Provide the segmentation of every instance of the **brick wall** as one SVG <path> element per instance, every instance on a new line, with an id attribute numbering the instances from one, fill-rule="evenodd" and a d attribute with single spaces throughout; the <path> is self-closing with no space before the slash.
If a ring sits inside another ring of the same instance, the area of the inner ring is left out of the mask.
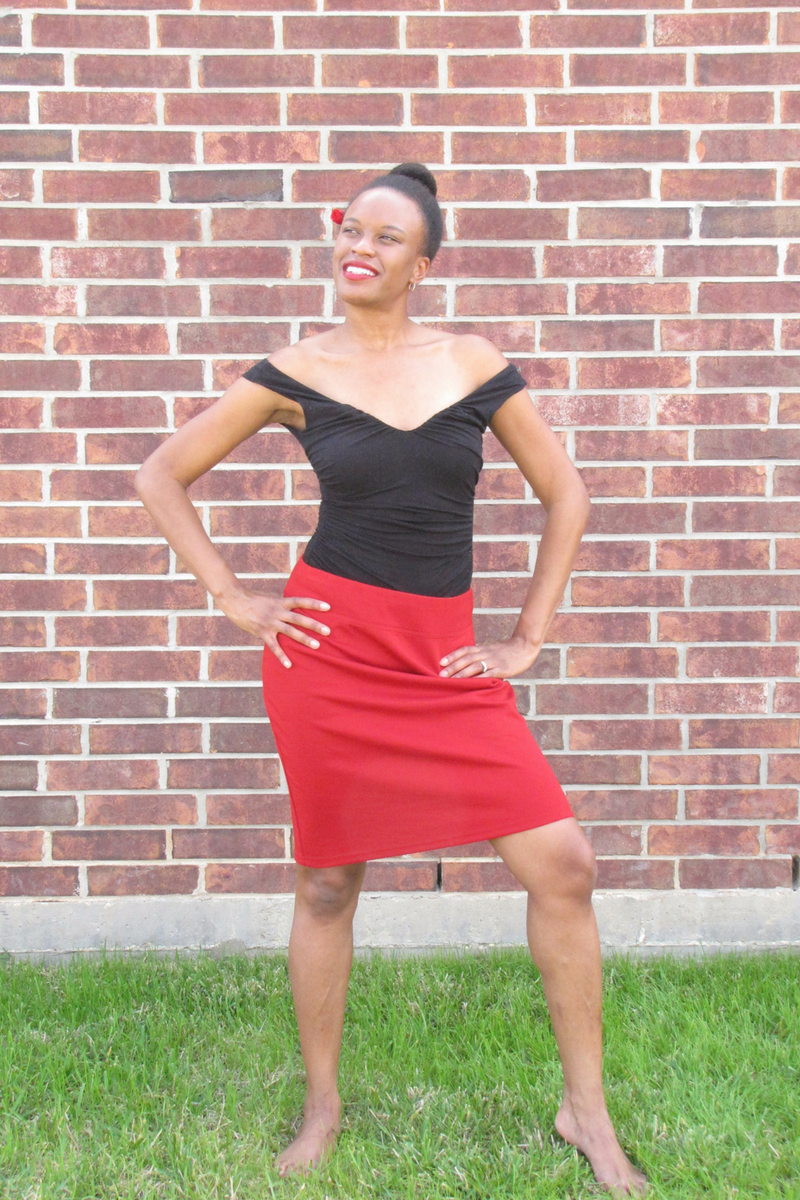
<path id="1" fill-rule="evenodd" d="M 135 496 L 133 474 L 150 451 L 257 359 L 342 317 L 332 298 L 330 211 L 377 171 L 413 158 L 437 172 L 447 235 L 427 282 L 409 298 L 413 317 L 440 328 L 484 333 L 523 371 L 535 402 L 578 464 L 595 503 L 568 594 L 531 677 L 514 679 L 519 703 L 600 856 L 600 887 L 655 889 L 790 886 L 798 835 L 800 569 L 800 7 L 747 3 L 548 0 L 490 5 L 484 0 L 417 0 L 401 9 L 373 2 L 222 0 L 37 0 L 0 18 L 0 328 L 2 574 L 0 896 L 48 896 L 279 892 L 293 889 L 288 797 L 261 701 L 259 645 L 228 621 L 170 551 Z M 291 434 L 274 425 L 248 441 L 190 491 L 207 530 L 240 575 L 277 592 L 317 521 L 316 480 Z M 477 637 L 508 636 L 526 589 L 544 516 L 521 475 L 489 432 L 476 514 L 475 591 Z M 367 888 L 476 890 L 515 886 L 484 843 L 369 866 Z"/>

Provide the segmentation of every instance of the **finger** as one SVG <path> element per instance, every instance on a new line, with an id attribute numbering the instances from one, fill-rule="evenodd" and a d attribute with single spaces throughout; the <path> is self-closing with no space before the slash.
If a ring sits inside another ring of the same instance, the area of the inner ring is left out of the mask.
<path id="1" fill-rule="evenodd" d="M 291 662 L 284 653 L 273 634 L 268 636 L 265 640 L 265 644 L 275 655 L 285 667 L 291 667 Z"/>
<path id="2" fill-rule="evenodd" d="M 318 648 L 320 644 L 317 640 L 307 635 L 292 625 L 286 624 L 285 627 L 280 626 L 276 632 L 284 633 L 291 637 L 295 640 L 314 648 Z"/>
<path id="3" fill-rule="evenodd" d="M 317 598 L 305 597 L 282 597 L 285 604 L 289 607 L 314 607 L 326 610 L 330 608 L 330 604 Z"/>
<path id="4" fill-rule="evenodd" d="M 329 627 L 315 620 L 300 613 L 296 613 L 289 611 L 283 618 L 283 620 L 298 624 L 326 635 L 330 633 Z"/>
<path id="5" fill-rule="evenodd" d="M 443 668 L 439 673 L 443 675 L 452 675 L 464 666 L 466 660 L 472 661 L 471 656 L 475 654 L 477 647 L 464 647 L 452 652 L 439 661 L 443 664 Z"/>
<path id="6" fill-rule="evenodd" d="M 474 660 L 455 673 L 455 677 L 472 677 L 478 675 L 489 675 L 493 668 L 489 667 L 484 671 L 480 661 Z"/>

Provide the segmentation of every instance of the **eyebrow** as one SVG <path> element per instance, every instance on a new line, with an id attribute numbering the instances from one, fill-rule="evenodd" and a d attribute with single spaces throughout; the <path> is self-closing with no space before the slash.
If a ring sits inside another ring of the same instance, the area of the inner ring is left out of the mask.
<path id="1" fill-rule="evenodd" d="M 386 224 L 381 227 L 383 229 L 394 229 L 402 233 L 406 231 L 400 227 L 390 224 Z M 351 217 L 347 217 L 346 220 L 351 220 L 355 221 L 359 223 L 358 218 Z"/>

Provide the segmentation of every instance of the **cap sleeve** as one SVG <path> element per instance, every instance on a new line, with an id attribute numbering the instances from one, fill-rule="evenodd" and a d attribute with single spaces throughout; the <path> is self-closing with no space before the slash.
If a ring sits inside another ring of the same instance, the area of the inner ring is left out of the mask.
<path id="1" fill-rule="evenodd" d="M 492 417 L 499 408 L 508 398 L 522 390 L 526 390 L 528 386 L 524 377 L 514 364 L 509 364 L 482 388 L 475 400 L 475 406 L 479 412 L 485 429 Z"/>

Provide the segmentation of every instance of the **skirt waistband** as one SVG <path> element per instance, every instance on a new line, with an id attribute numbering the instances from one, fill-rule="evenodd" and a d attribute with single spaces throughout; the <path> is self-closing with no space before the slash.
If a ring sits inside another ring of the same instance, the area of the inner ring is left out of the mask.
<path id="1" fill-rule="evenodd" d="M 470 625 L 472 621 L 474 600 L 472 587 L 455 596 L 441 597 L 408 592 L 369 584 L 317 568 L 299 558 L 292 570 L 283 589 L 283 595 L 305 595 L 330 602 L 331 621 L 342 618 L 364 623 L 405 629 L 432 636 L 448 636 L 454 629 Z M 328 610 L 319 619 L 327 620 Z"/>

